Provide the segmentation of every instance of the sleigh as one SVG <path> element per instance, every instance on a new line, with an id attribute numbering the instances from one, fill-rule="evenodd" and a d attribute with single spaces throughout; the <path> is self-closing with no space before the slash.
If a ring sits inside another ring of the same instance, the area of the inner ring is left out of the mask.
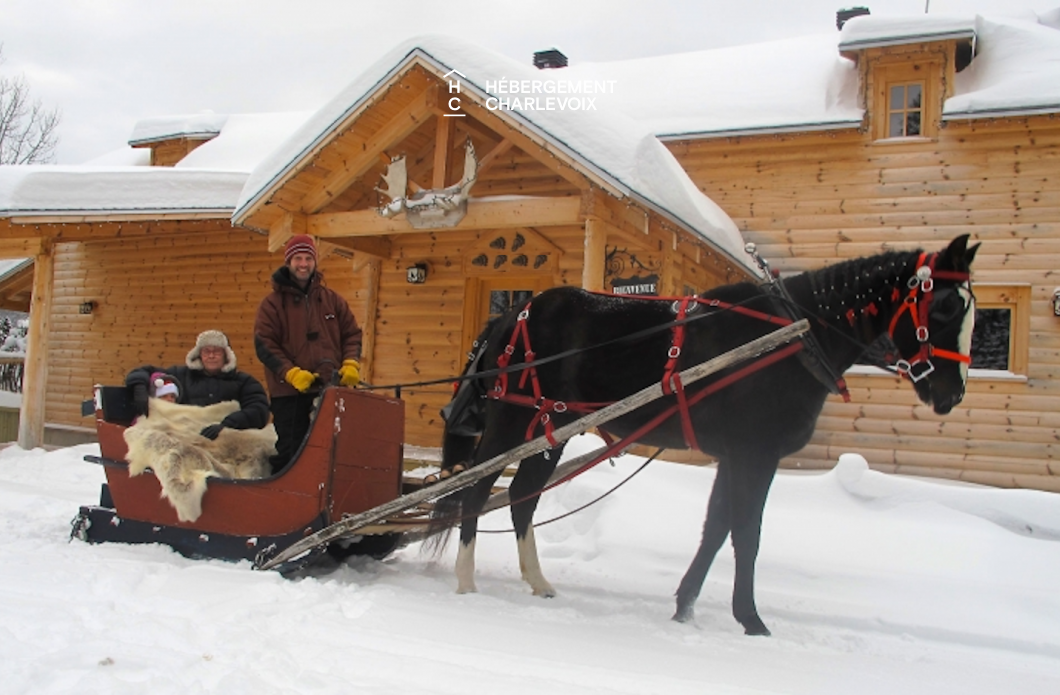
<path id="1" fill-rule="evenodd" d="M 127 448 L 123 434 L 135 416 L 125 387 L 96 386 L 94 406 L 101 456 L 87 456 L 85 460 L 102 465 L 107 479 L 102 486 L 99 504 L 82 507 L 73 524 L 73 535 L 89 542 L 162 543 L 186 556 L 254 561 L 262 554 L 281 550 L 345 517 L 362 512 L 399 497 L 402 491 L 404 404 L 398 399 L 342 387 L 326 388 L 305 441 L 286 468 L 268 478 L 247 480 L 209 478 L 200 516 L 192 522 L 181 522 L 171 504 L 161 497 L 161 484 L 152 472 L 130 477 L 126 460 Z M 384 556 L 403 542 L 402 534 L 360 534 L 330 549 L 334 552 Z"/>

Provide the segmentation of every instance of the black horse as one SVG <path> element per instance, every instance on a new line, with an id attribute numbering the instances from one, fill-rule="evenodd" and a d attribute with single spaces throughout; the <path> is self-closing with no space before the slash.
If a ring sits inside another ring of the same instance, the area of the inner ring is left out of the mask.
<path id="1" fill-rule="evenodd" d="M 898 369 L 912 380 L 918 397 L 944 415 L 963 399 L 975 309 L 968 272 L 979 245 L 967 248 L 968 236 L 960 236 L 941 252 L 899 251 L 844 262 L 763 285 L 744 283 L 715 288 L 693 301 L 626 298 L 566 288 L 548 290 L 491 324 L 481 336 L 465 374 L 538 360 L 535 367 L 463 382 L 448 410 L 443 452 L 443 474 L 458 466 L 478 464 L 591 410 L 664 380 L 675 393 L 606 424 L 606 432 L 621 438 L 682 400 L 688 403 L 636 441 L 665 449 L 694 446 L 718 459 L 718 469 L 698 550 L 678 589 L 675 621 L 692 620 L 694 604 L 715 555 L 730 533 L 736 558 L 732 612 L 748 634 L 770 634 L 757 612 L 754 595 L 754 575 L 764 504 L 780 459 L 801 449 L 809 441 L 835 375 L 842 375 L 878 337 L 889 334 L 899 356 Z M 744 344 L 800 316 L 811 319 L 809 359 L 785 356 L 696 401 L 696 393 L 737 370 L 737 366 L 683 390 L 671 375 Z M 561 441 L 551 451 L 523 460 L 509 487 L 522 574 L 536 595 L 552 596 L 555 592 L 540 571 L 531 522 L 539 493 L 556 466 L 563 448 Z M 439 501 L 433 513 L 436 526 L 462 520 L 457 569 L 459 593 L 475 591 L 473 558 L 478 516 L 496 479 L 496 474 Z M 572 353 L 548 362 L 546 357 Z"/>

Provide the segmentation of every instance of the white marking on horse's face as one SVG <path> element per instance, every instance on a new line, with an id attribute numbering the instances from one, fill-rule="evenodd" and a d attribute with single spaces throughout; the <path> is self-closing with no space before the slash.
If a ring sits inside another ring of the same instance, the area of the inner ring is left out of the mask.
<path id="1" fill-rule="evenodd" d="M 975 319 L 975 300 L 970 288 L 966 283 L 957 288 L 957 292 L 964 300 L 966 309 L 958 339 L 958 348 L 961 355 L 970 355 Z M 963 384 L 967 382 L 969 365 L 962 362 L 959 366 Z"/>

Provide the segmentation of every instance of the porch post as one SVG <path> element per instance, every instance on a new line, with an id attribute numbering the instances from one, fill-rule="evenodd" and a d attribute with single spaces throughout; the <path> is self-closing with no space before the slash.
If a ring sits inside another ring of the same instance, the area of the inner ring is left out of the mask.
<path id="1" fill-rule="evenodd" d="M 45 398 L 48 374 L 47 358 L 54 279 L 54 248 L 52 242 L 46 240 L 42 243 L 40 253 L 35 257 L 34 276 L 30 309 L 18 439 L 17 443 L 22 448 L 28 450 L 43 445 L 44 439 Z"/>
<path id="2" fill-rule="evenodd" d="M 585 223 L 585 237 L 582 282 L 582 287 L 587 290 L 594 291 L 604 291 L 604 275 L 606 232 L 604 223 L 595 217 L 587 217 Z"/>

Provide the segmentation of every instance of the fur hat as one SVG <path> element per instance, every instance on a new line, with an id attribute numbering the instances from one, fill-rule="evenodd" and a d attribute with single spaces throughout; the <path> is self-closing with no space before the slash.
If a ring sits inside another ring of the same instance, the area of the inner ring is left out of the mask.
<path id="1" fill-rule="evenodd" d="M 195 346 L 187 354 L 186 363 L 189 368 L 199 370 L 205 370 L 201 357 L 201 349 L 208 346 L 224 348 L 226 357 L 222 372 L 229 372 L 234 370 L 236 366 L 236 357 L 225 334 L 218 330 L 207 330 L 198 335 Z"/>
<path id="2" fill-rule="evenodd" d="M 151 374 L 149 389 L 151 396 L 157 398 L 167 395 L 173 395 L 179 398 L 179 387 L 174 377 L 168 374 L 161 372 L 155 372 Z"/>
<path id="3" fill-rule="evenodd" d="M 304 235 L 296 235 L 287 241 L 285 248 L 285 264 L 289 264 L 293 256 L 298 253 L 309 253 L 313 258 L 315 262 L 318 259 L 316 246 L 312 236 Z"/>

